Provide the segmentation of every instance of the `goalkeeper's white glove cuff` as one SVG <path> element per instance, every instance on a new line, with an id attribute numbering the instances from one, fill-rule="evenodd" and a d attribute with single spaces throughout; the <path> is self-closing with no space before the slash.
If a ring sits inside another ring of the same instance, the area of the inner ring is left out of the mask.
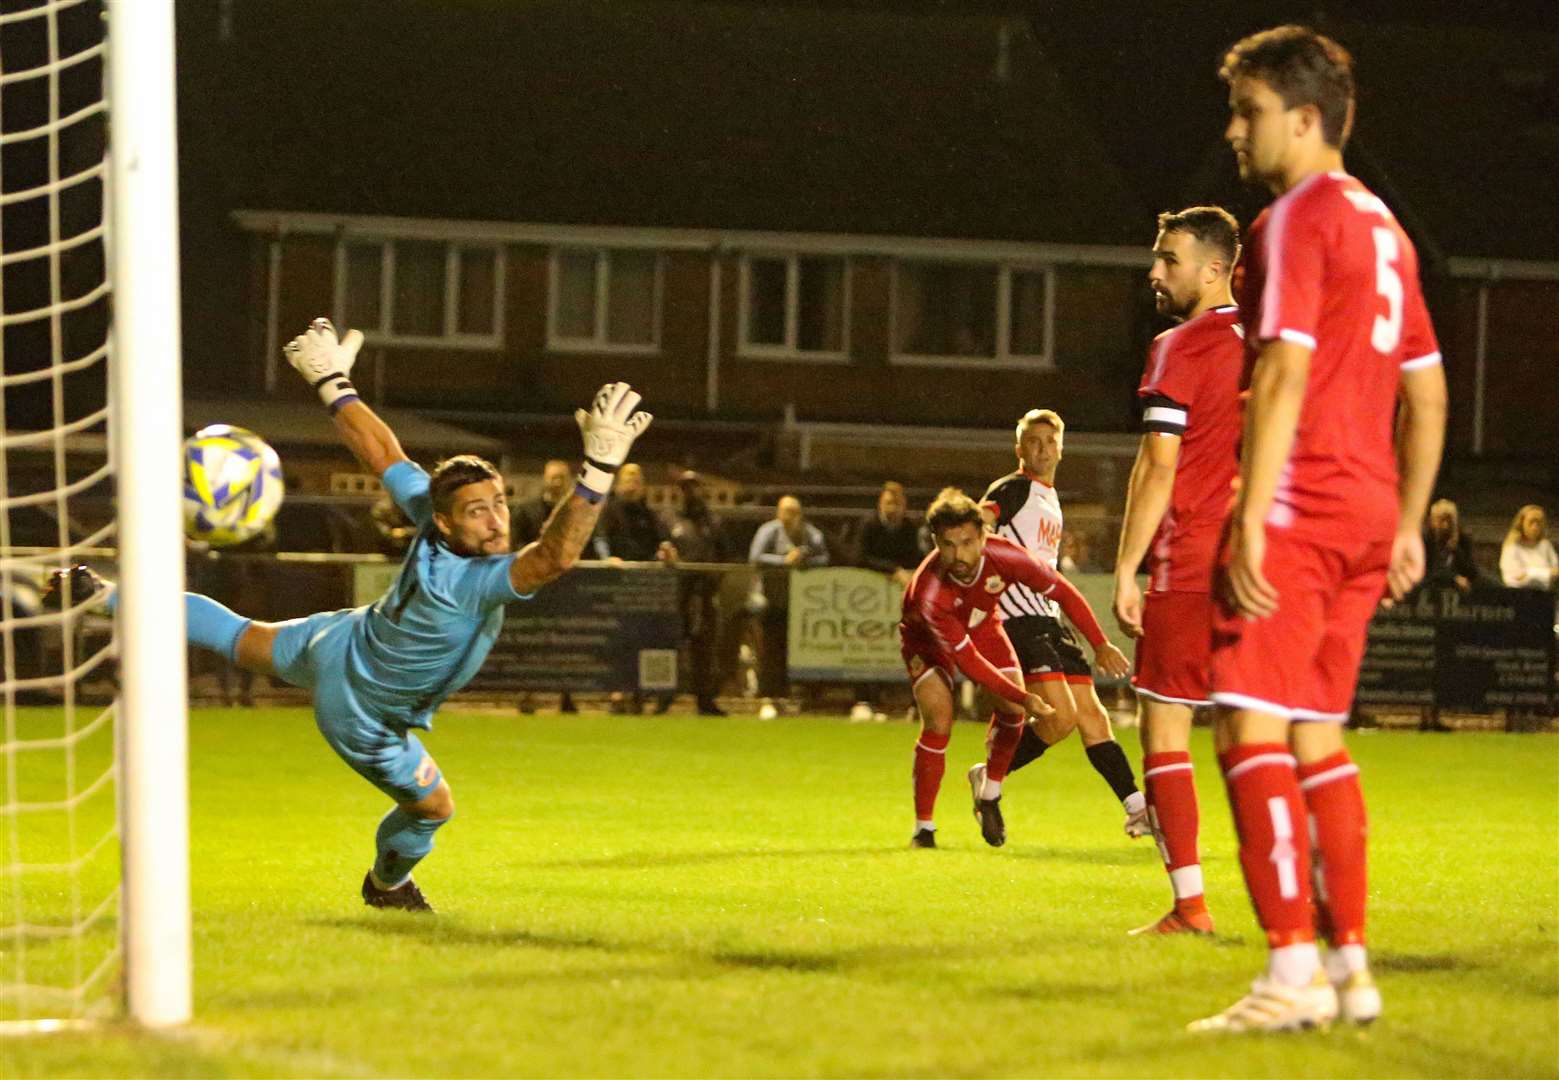
<path id="1" fill-rule="evenodd" d="M 615 478 L 616 467 L 595 462 L 587 458 L 582 464 L 576 478 L 576 491 L 583 497 L 592 502 L 598 502 L 609 494 Z"/>
<path id="2" fill-rule="evenodd" d="M 353 383 L 345 375 L 338 373 L 329 373 L 313 385 L 322 403 L 328 407 L 333 414 L 349 402 L 361 399 Z"/>

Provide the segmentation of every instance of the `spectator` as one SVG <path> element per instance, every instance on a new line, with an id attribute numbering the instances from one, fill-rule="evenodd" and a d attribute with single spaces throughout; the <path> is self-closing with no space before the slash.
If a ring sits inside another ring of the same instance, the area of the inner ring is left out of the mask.
<path id="1" fill-rule="evenodd" d="M 512 508 L 511 517 L 514 546 L 515 551 L 538 538 L 546 521 L 555 506 L 569 491 L 573 477 L 573 469 L 567 461 L 553 459 L 546 462 L 543 468 L 541 493 L 538 497 L 521 502 Z"/>
<path id="2" fill-rule="evenodd" d="M 642 468 L 636 463 L 626 463 L 618 471 L 611 498 L 601 516 L 591 544 L 592 554 L 603 560 L 638 562 L 660 561 L 674 564 L 677 550 L 669 543 L 666 527 L 645 502 L 645 486 Z M 638 714 L 643 710 L 644 694 L 636 688 L 630 695 L 614 691 L 610 699 L 612 712 Z M 675 693 L 663 692 L 657 697 L 656 714 L 668 712 Z"/>
<path id="3" fill-rule="evenodd" d="M 903 485 L 894 481 L 887 481 L 879 493 L 876 511 L 863 521 L 858 538 L 857 565 L 888 575 L 902 587 L 907 587 L 913 572 L 927 552 L 921 545 L 919 528 L 905 517 L 906 502 Z"/>
<path id="4" fill-rule="evenodd" d="M 1069 575 L 1077 573 L 1082 556 L 1082 545 L 1077 534 L 1069 531 L 1063 531 L 1058 557 L 1057 567 L 1062 574 Z"/>
<path id="5" fill-rule="evenodd" d="M 677 553 L 661 520 L 645 502 L 645 486 L 642 468 L 635 463 L 627 463 L 619 470 L 611 498 L 601 516 L 592 544 L 593 553 L 599 558 L 641 562 L 656 561 L 674 561 Z"/>
<path id="6" fill-rule="evenodd" d="M 759 695 L 763 699 L 760 718 L 771 718 L 777 714 L 772 699 L 785 696 L 787 688 L 788 575 L 778 571 L 829 565 L 829 554 L 822 533 L 813 525 L 805 521 L 801 501 L 787 494 L 778 500 L 775 518 L 761 525 L 754 536 L 749 549 L 749 562 L 758 568 L 761 576 L 750 599 L 750 606 L 758 617 L 757 647 Z"/>
<path id="7" fill-rule="evenodd" d="M 369 513 L 380 553 L 391 557 L 403 557 L 417 531 L 415 526 L 389 495 L 385 492 L 375 503 Z"/>
<path id="8" fill-rule="evenodd" d="M 547 520 L 558 502 L 566 497 L 573 479 L 573 470 L 568 462 L 560 459 L 551 459 L 543 466 L 541 495 L 519 503 L 511 509 L 511 529 L 515 551 L 538 539 Z M 578 712 L 570 692 L 565 689 L 560 694 L 559 712 L 570 714 Z M 535 711 L 531 693 L 523 693 L 518 701 L 521 713 L 530 713 Z"/>
<path id="9" fill-rule="evenodd" d="M 1545 510 L 1536 504 L 1528 504 L 1517 512 L 1502 545 L 1500 559 L 1500 569 L 1503 582 L 1507 587 L 1552 590 L 1559 581 L 1559 556 L 1547 535 L 1547 522 Z"/>
<path id="10" fill-rule="evenodd" d="M 1473 559 L 1471 541 L 1460 529 L 1458 507 L 1450 499 L 1440 499 L 1431 505 L 1428 516 L 1428 526 L 1424 538 L 1426 569 L 1423 587 L 1431 589 L 1443 589 L 1454 588 L 1464 594 L 1480 583 L 1481 577 Z"/>
<path id="11" fill-rule="evenodd" d="M 717 600 L 721 579 L 713 573 L 687 570 L 681 573 L 679 580 L 679 599 L 688 649 L 691 685 L 700 715 L 721 716 L 727 715 L 715 700 L 720 682 L 715 661 L 720 622 Z M 677 560 L 698 563 L 730 562 L 731 554 L 721 522 L 710 510 L 701 476 L 690 470 L 681 474 L 678 481 L 683 505 L 670 518 L 670 543 Z"/>
<path id="12" fill-rule="evenodd" d="M 829 553 L 822 534 L 817 527 L 805 521 L 801 501 L 787 494 L 778 500 L 775 518 L 761 525 L 754 536 L 749 549 L 749 561 L 756 566 L 767 568 L 799 568 L 825 566 L 829 564 Z"/>

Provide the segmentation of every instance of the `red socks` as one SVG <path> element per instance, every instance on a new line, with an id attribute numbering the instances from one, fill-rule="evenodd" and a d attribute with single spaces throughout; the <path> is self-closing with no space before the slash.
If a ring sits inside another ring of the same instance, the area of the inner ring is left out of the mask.
<path id="1" fill-rule="evenodd" d="M 1010 714 L 997 710 L 992 716 L 989 725 L 987 768 L 987 778 L 995 783 L 1004 780 L 1026 725 L 1026 716 Z"/>
<path id="2" fill-rule="evenodd" d="M 946 734 L 937 734 L 929 730 L 923 730 L 916 744 L 913 768 L 914 794 L 917 821 L 933 821 L 933 810 L 945 769 L 945 755 L 950 736 Z"/>
<path id="3" fill-rule="evenodd" d="M 1239 840 L 1239 854 L 1247 886 L 1259 921 L 1272 948 L 1314 941 L 1314 927 L 1311 906 L 1310 852 L 1305 801 L 1300 789 L 1295 760 L 1284 744 L 1240 745 L 1219 754 Z"/>
<path id="4" fill-rule="evenodd" d="M 1308 824 L 1313 847 L 1313 877 L 1320 925 L 1333 947 L 1364 944 L 1366 896 L 1366 816 L 1358 770 L 1345 749 L 1322 760 L 1298 767 L 1299 782 L 1308 811 Z"/>
<path id="5" fill-rule="evenodd" d="M 1143 777 L 1149 815 L 1161 856 L 1171 879 L 1177 906 L 1204 907 L 1202 878 L 1198 852 L 1199 813 L 1190 754 L 1184 750 L 1145 754 L 1143 765 Z"/>

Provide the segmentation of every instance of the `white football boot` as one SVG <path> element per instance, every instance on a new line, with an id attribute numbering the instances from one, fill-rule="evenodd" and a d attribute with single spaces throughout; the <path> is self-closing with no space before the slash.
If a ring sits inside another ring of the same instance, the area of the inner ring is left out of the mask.
<path id="1" fill-rule="evenodd" d="M 1350 970 L 1341 953 L 1335 950 L 1327 954 L 1324 965 L 1325 971 L 1338 997 L 1340 1015 L 1343 1020 L 1360 1026 L 1369 1024 L 1378 1018 L 1382 1011 L 1381 994 L 1368 969 Z"/>
<path id="2" fill-rule="evenodd" d="M 1324 973 L 1318 971 L 1313 981 L 1306 987 L 1290 987 L 1264 975 L 1253 982 L 1251 992 L 1221 1013 L 1190 1023 L 1186 1030 L 1195 1033 L 1227 1032 L 1232 1033 L 1293 1031 L 1328 1026 L 1338 1017 L 1339 1007 L 1337 993 Z"/>

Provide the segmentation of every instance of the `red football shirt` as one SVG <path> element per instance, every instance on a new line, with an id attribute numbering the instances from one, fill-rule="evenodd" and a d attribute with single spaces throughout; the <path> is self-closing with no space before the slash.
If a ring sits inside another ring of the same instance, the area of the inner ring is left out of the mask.
<path id="1" fill-rule="evenodd" d="M 1222 525 L 1231 505 L 1233 481 L 1237 475 L 1242 419 L 1240 392 L 1244 351 L 1239 309 L 1232 305 L 1208 310 L 1155 338 L 1138 392 L 1143 403 L 1143 429 L 1182 437 L 1170 501 L 1147 556 L 1151 591 L 1210 592 Z"/>
<path id="2" fill-rule="evenodd" d="M 1247 234 L 1248 257 L 1239 297 L 1246 334 L 1247 365 L 1244 386 L 1261 343 L 1281 338 L 1312 348 L 1309 378 L 1293 449 L 1280 477 L 1266 525 L 1326 546 L 1339 539 L 1390 539 L 1398 513 L 1397 468 L 1393 439 L 1396 400 L 1401 371 L 1440 363 L 1440 353 L 1421 290 L 1416 250 L 1386 205 L 1354 177 L 1338 172 L 1314 174 L 1280 197 L 1259 216 Z"/>
<path id="3" fill-rule="evenodd" d="M 1018 543 L 990 534 L 985 540 L 982 558 L 969 585 L 954 580 L 942 567 L 934 550 L 919 565 L 904 596 L 900 632 L 905 643 L 923 642 L 950 658 L 962 673 L 988 689 L 1020 704 L 1024 699 L 1023 692 L 1003 678 L 971 642 L 970 632 L 989 620 L 1002 621 L 997 605 L 1002 594 L 1013 582 L 1020 582 L 1044 597 L 1053 595 L 1073 624 L 1095 648 L 1107 640 L 1084 597 L 1056 571 L 1040 563 Z"/>

